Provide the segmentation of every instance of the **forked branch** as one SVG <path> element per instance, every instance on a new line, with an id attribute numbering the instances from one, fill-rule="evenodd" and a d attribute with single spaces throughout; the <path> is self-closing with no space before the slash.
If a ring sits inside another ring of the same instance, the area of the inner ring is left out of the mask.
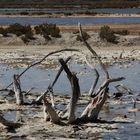
<path id="1" fill-rule="evenodd" d="M 71 72 L 67 66 L 63 59 L 59 59 L 59 61 L 66 73 L 70 82 L 72 90 L 72 94 L 68 108 L 68 123 L 74 123 L 76 119 L 75 117 L 75 113 L 77 102 L 79 98 L 80 94 L 80 88 L 79 84 L 78 79 L 74 73 L 71 73 Z"/>

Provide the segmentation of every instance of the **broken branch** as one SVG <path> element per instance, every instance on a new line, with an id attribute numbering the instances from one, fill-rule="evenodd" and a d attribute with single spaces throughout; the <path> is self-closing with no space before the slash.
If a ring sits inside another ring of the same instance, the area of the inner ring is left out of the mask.
<path id="1" fill-rule="evenodd" d="M 105 66 L 102 62 L 99 56 L 98 55 L 92 48 L 85 39 L 83 35 L 83 33 L 82 28 L 80 23 L 78 24 L 79 28 L 80 35 L 85 45 L 89 50 L 97 59 L 98 60 L 101 67 L 105 73 L 106 75 L 106 79 L 109 79 L 109 74 Z"/>
<path id="2" fill-rule="evenodd" d="M 23 99 L 23 95 L 21 91 L 20 80 L 21 79 L 17 79 L 18 75 L 14 75 L 13 78 L 13 85 L 16 99 L 16 104 L 18 105 L 22 105 L 24 103 Z"/>

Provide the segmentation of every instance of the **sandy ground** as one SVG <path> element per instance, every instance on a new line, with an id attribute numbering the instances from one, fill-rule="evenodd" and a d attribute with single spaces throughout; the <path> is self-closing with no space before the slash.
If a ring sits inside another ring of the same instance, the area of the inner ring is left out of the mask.
<path id="1" fill-rule="evenodd" d="M 89 62 L 94 63 L 98 62 L 96 61 L 98 60 L 93 59 L 91 54 L 83 44 L 82 42 L 76 40 L 78 33 L 73 32 L 73 31 L 70 32 L 66 31 L 68 32 L 61 31 L 61 38 L 54 38 L 53 37 L 51 41 L 46 41 L 42 36 L 38 35 L 33 36 L 37 39 L 29 41 L 28 45 L 25 45 L 21 38 L 11 34 L 7 37 L 0 36 L 0 62 L 8 64 L 24 66 L 25 67 L 35 61 L 39 61 L 40 60 L 46 55 L 50 52 L 57 50 L 69 48 L 72 49 L 78 49 L 83 52 Z M 91 31 L 86 32 L 88 33 L 90 37 L 88 40 L 89 43 L 100 56 L 103 62 L 108 63 L 112 63 L 121 61 L 136 60 L 140 60 L 140 35 L 128 35 L 124 36 L 120 35 L 116 35 L 117 37 L 118 44 L 114 44 L 101 40 L 98 33 Z M 42 63 L 47 66 L 50 66 L 50 64 L 54 64 L 58 63 L 58 58 L 65 58 L 69 56 L 73 56 L 73 60 L 77 62 L 80 62 L 84 63 L 83 54 L 82 54 L 78 52 L 66 52 L 66 51 L 61 53 L 55 54 L 54 55 L 47 58 L 47 60 Z M 90 25 L 89 28 L 91 28 Z"/>
<path id="2" fill-rule="evenodd" d="M 0 46 L 0 62 L 4 64 L 8 64 L 13 67 L 26 67 L 31 64 L 35 62 L 39 61 L 46 55 L 56 50 L 66 49 L 66 47 L 62 46 L 50 46 L 52 45 L 46 46 L 32 46 L 28 45 L 30 46 Z M 112 65 L 111 64 L 118 62 L 123 62 L 140 60 L 140 48 L 139 46 L 127 47 L 118 47 L 115 46 L 111 47 L 102 47 L 104 48 L 97 47 L 93 47 L 94 49 L 99 55 L 104 63 Z M 73 49 L 77 49 L 81 52 L 77 52 L 66 51 L 59 53 L 53 55 L 48 57 L 44 62 L 43 60 L 41 67 L 49 68 L 59 64 L 58 61 L 59 58 L 61 58 L 65 59 L 70 56 L 72 56 L 72 61 L 76 63 L 85 63 L 86 61 L 84 56 L 86 56 L 88 62 L 90 62 L 93 66 L 97 64 L 97 60 L 95 59 L 93 59 L 92 55 L 87 49 L 85 46 L 81 45 L 80 47 L 69 47 L 67 48 Z M 85 54 L 82 54 L 80 53 L 83 52 Z"/>
<path id="3" fill-rule="evenodd" d="M 112 30 L 116 31 L 121 30 L 119 31 L 124 30 L 128 30 L 130 34 L 139 34 L 140 32 L 140 24 L 95 24 L 93 25 L 82 25 L 82 28 L 87 31 L 92 31 L 99 32 L 100 28 L 105 25 L 109 26 Z M 78 30 L 78 29 L 77 25 L 59 25 L 59 27 L 61 30 L 62 31 L 74 31 Z"/>

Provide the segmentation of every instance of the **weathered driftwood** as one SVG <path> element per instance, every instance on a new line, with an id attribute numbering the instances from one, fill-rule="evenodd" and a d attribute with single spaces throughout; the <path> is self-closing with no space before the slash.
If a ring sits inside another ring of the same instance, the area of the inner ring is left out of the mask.
<path id="1" fill-rule="evenodd" d="M 14 75 L 13 78 L 13 85 L 16 99 L 16 104 L 18 105 L 22 105 L 24 103 L 23 96 L 21 89 L 20 83 L 20 79 L 17 79 L 18 75 Z"/>
<path id="2" fill-rule="evenodd" d="M 58 115 L 55 110 L 47 100 L 45 94 L 43 99 L 44 109 L 44 120 L 47 121 L 49 117 L 50 119 L 50 121 L 56 124 L 59 124 L 60 123 L 60 119 Z"/>
<path id="3" fill-rule="evenodd" d="M 52 105 L 54 108 L 53 94 L 53 88 L 59 77 L 63 70 L 63 67 L 61 66 L 52 84 L 49 85 L 46 91 L 37 98 L 37 99 L 33 102 L 37 104 L 41 103 L 42 100 L 44 95 L 50 93 L 51 103 L 52 101 Z M 65 61 L 66 64 L 71 58 L 72 57 L 68 57 Z"/>
<path id="4" fill-rule="evenodd" d="M 68 123 L 74 123 L 76 119 L 75 117 L 75 113 L 77 102 L 79 98 L 80 94 L 80 88 L 79 84 L 78 79 L 74 73 L 71 73 L 71 72 L 67 66 L 63 59 L 59 59 L 59 61 L 61 64 L 63 68 L 66 73 L 71 85 L 72 91 L 72 95 L 70 101 L 70 102 L 67 109 L 68 115 Z"/>
<path id="5" fill-rule="evenodd" d="M 24 73 L 32 67 L 38 65 L 44 61 L 45 59 L 46 61 L 46 58 L 54 54 L 66 51 L 72 51 L 81 52 L 77 49 L 62 49 L 60 50 L 59 50 L 51 52 L 45 56 L 39 61 L 32 64 L 26 68 L 23 72 L 18 75 L 17 79 L 21 77 Z M 5 89 L 8 89 L 13 83 L 12 81 Z M 3 88 L 2 90 L 4 90 Z"/>
<path id="6" fill-rule="evenodd" d="M 84 38 L 81 26 L 81 24 L 79 24 L 79 31 L 82 39 L 85 45 L 93 55 L 94 56 L 96 57 L 99 62 L 99 63 L 105 74 L 106 78 L 102 85 L 100 87 L 95 93 L 94 91 L 96 86 L 99 78 L 99 75 L 97 70 L 95 70 L 96 74 L 96 79 L 91 88 L 89 92 L 89 94 L 92 99 L 91 98 L 91 103 L 89 103 L 89 104 L 85 109 L 79 119 L 79 120 L 84 121 L 93 121 L 97 120 L 99 113 L 106 100 L 108 96 L 107 94 L 108 92 L 109 87 L 108 89 L 110 83 L 113 82 L 120 81 L 124 79 L 123 77 L 116 78 L 112 79 L 110 79 L 109 74 L 105 66 L 102 62 L 99 56 L 98 55 L 92 48 Z"/>
<path id="7" fill-rule="evenodd" d="M 31 93 L 31 91 L 35 88 L 33 87 L 28 90 L 29 91 L 24 92 L 24 96 L 26 96 Z"/>
<path id="8" fill-rule="evenodd" d="M 133 107 L 134 108 L 136 108 L 137 99 L 136 99 L 132 97 Z"/>
<path id="9" fill-rule="evenodd" d="M 111 82 L 115 82 L 120 81 L 124 79 L 123 77 L 118 77 L 120 78 L 109 79 L 104 82 L 97 91 L 95 95 L 94 93 L 94 97 L 92 94 L 91 104 L 90 102 L 89 104 L 85 109 L 80 117 L 80 120 L 83 121 L 96 121 L 98 117 L 99 113 L 101 110 L 101 109 L 105 102 L 108 96 L 108 87 Z"/>
<path id="10" fill-rule="evenodd" d="M 11 127 L 15 127 L 13 128 L 19 127 L 22 125 L 19 123 L 14 122 L 7 120 L 1 115 L 0 116 L 0 124 L 1 122 L 4 126 Z"/>
<path id="11" fill-rule="evenodd" d="M 123 94 L 133 94 L 133 91 L 129 88 L 122 84 L 118 84 L 120 85 L 116 85 L 115 87 L 117 91 Z"/>
<path id="12" fill-rule="evenodd" d="M 91 87 L 89 92 L 89 96 L 92 97 L 94 92 L 99 79 L 99 75 L 100 76 L 97 70 L 95 69 L 94 69 L 96 76 L 96 78 Z"/>

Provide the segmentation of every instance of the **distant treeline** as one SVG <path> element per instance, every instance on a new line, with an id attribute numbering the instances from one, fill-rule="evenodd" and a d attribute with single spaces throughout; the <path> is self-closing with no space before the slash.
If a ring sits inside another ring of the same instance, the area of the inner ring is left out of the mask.
<path id="1" fill-rule="evenodd" d="M 74 7 L 83 8 L 90 8 L 88 9 L 97 8 L 127 8 L 140 7 L 140 0 L 0 0 L 0 8 L 76 8 Z"/>

